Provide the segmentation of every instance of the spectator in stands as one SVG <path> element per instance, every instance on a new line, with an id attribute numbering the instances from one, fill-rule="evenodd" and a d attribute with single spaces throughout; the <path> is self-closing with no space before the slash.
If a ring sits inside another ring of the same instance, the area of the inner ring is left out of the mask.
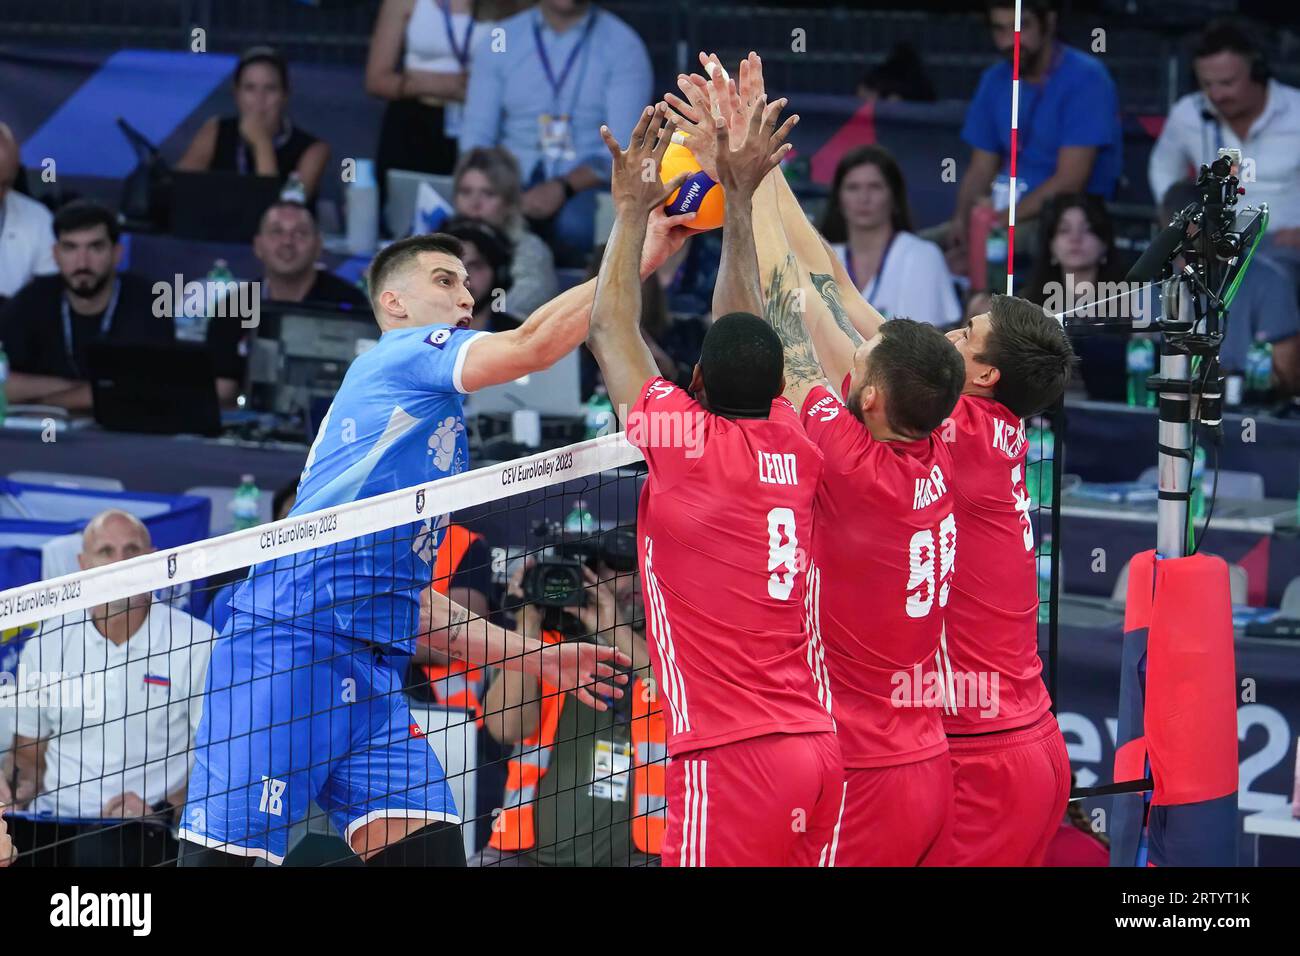
<path id="1" fill-rule="evenodd" d="M 54 243 L 51 213 L 40 203 L 16 191 L 15 185 L 21 170 L 20 147 L 10 128 L 0 121 L 0 302 L 12 296 L 36 276 L 53 274 L 56 270 L 52 250 Z"/>
<path id="2" fill-rule="evenodd" d="M 1268 202 L 1271 220 L 1262 247 L 1290 263 L 1300 263 L 1300 123 L 1300 89 L 1272 80 L 1262 47 L 1246 29 L 1227 19 L 1211 22 L 1199 36 L 1193 54 L 1193 66 L 1199 91 L 1182 97 L 1174 105 L 1150 155 L 1148 170 L 1153 197 L 1162 198 L 1174 183 L 1196 177 L 1200 165 L 1214 161 L 1221 146 L 1238 148 L 1250 166 L 1242 171 L 1246 203 Z"/>
<path id="3" fill-rule="evenodd" d="M 666 278 L 661 270 L 643 281 L 641 303 L 641 334 L 654 357 L 661 376 L 685 388 L 689 386 L 695 364 L 699 361 L 700 352 L 710 319 L 705 315 L 673 315 L 668 312 L 667 296 L 680 271 Z M 584 399 L 590 396 L 597 385 L 602 383 L 600 370 L 594 358 L 584 344 L 582 351 L 581 387 Z M 593 252 L 588 279 L 596 278 L 604 253 L 603 245 Z M 687 240 L 688 247 L 707 237 L 695 236 Z M 688 265 L 692 260 L 688 254 L 682 265 Z M 676 257 L 671 257 L 666 263 L 672 263 Z"/>
<path id="4" fill-rule="evenodd" d="M 905 317 L 943 327 L 954 325 L 961 319 L 960 305 L 941 248 L 915 235 L 902 171 L 892 155 L 881 146 L 869 145 L 856 148 L 845 154 L 835 170 L 829 201 L 820 229 L 857 287 L 876 310 L 886 317 Z"/>
<path id="5" fill-rule="evenodd" d="M 523 213 L 551 245 L 561 266 L 583 266 L 593 245 L 596 190 L 605 186 L 610 163 L 598 130 L 603 123 L 616 135 L 627 135 L 651 97 L 652 70 L 646 47 L 635 31 L 615 15 L 584 0 L 539 0 L 537 6 L 500 23 L 500 53 L 479 58 L 470 79 L 459 146 L 464 153 L 475 147 L 501 145 L 514 154 L 524 174 Z M 484 38 L 480 43 L 496 43 L 495 39 Z"/>
<path id="6" fill-rule="evenodd" d="M 470 0 L 384 0 L 372 31 L 366 69 L 366 92 L 387 101 L 376 156 L 376 165 L 381 191 L 386 191 L 386 173 L 390 168 L 444 175 L 451 173 L 457 158 L 457 144 L 471 64 L 471 54 L 480 38 L 488 36 L 497 19 L 517 11 L 519 3 Z"/>
<path id="7" fill-rule="evenodd" d="M 117 272 L 123 253 L 117 219 L 110 210 L 93 202 L 78 200 L 63 206 L 52 220 L 56 240 L 52 251 L 59 274 L 34 278 L 0 310 L 0 339 L 8 355 L 11 369 L 6 390 L 9 403 L 35 403 L 57 406 L 76 412 L 89 410 L 93 406 L 89 381 L 91 344 L 101 341 L 148 343 L 168 343 L 175 340 L 174 320 L 167 314 L 158 315 L 151 283 L 135 275 Z"/>
<path id="8" fill-rule="evenodd" d="M 921 102 L 933 102 L 936 98 L 935 89 L 928 75 L 922 58 L 912 43 L 901 40 L 893 46 L 884 61 L 867 71 L 857 85 L 857 95 L 865 101 L 872 102 L 879 100 L 897 100 Z"/>
<path id="9" fill-rule="evenodd" d="M 511 247 L 508 236 L 487 221 L 458 216 L 444 224 L 440 231 L 460 239 L 465 249 L 461 260 L 468 274 L 467 287 L 474 300 L 473 317 L 469 327 L 478 330 L 495 332 L 517 328 L 523 321 L 506 308 L 513 305 L 511 267 Z"/>
<path id="10" fill-rule="evenodd" d="M 1048 198 L 1061 193 L 1085 192 L 1111 198 L 1122 170 L 1122 133 L 1116 85 L 1100 59 L 1058 41 L 1055 0 L 1029 0 L 1022 8 L 1020 51 L 1021 73 L 1018 125 L 1017 203 L 1017 247 L 1034 248 L 1032 230 L 1021 225 L 1037 216 Z M 954 216 L 946 232 L 950 266 L 955 271 L 965 272 L 969 221 L 973 207 L 991 195 L 995 210 L 1009 206 L 1010 119 L 1012 87 L 1011 77 L 1015 14 L 1013 0 L 988 0 L 987 10 L 994 43 L 1005 59 L 985 70 L 966 114 L 961 138 L 972 148 L 969 164 L 961 179 Z"/>
<path id="11" fill-rule="evenodd" d="M 1055 314 L 1068 312 L 1071 320 L 1117 321 L 1143 318 L 1131 313 L 1130 306 L 1136 299 L 1116 298 L 1127 270 L 1116 253 L 1113 223 L 1103 201 L 1095 196 L 1078 193 L 1054 197 L 1044 208 L 1039 236 L 1040 245 L 1033 270 L 1022 292 L 1024 298 L 1046 307 Z M 1100 400 L 1126 401 L 1126 351 L 1129 335 L 1117 332 L 1095 333 L 1070 336 L 1080 362 L 1083 383 L 1089 397 Z"/>
<path id="12" fill-rule="evenodd" d="M 1300 308 L 1297 304 L 1297 288 L 1288 271 L 1271 256 L 1257 251 L 1232 303 L 1224 339 L 1220 351 L 1220 367 L 1225 372 L 1245 373 L 1247 356 L 1253 342 L 1271 343 L 1275 389 L 1280 396 L 1300 395 Z M 1197 198 L 1197 191 L 1192 183 L 1184 181 L 1172 185 L 1161 204 L 1158 226 L 1166 225 L 1177 212 Z M 1181 257 L 1175 260 L 1175 268 L 1182 269 Z"/>
<path id="13" fill-rule="evenodd" d="M 59 819 L 121 818 L 142 823 L 146 817 L 170 827 L 185 801 L 192 736 L 201 715 L 206 667 L 214 634 L 206 624 L 175 608 L 157 604 L 148 592 L 42 622 L 41 632 L 24 646 L 21 663 L 29 687 L 34 675 L 51 690 L 19 703 L 14 754 L 16 804 L 51 816 L 52 823 L 36 825 L 38 844 L 41 826 L 53 829 Z M 142 865 L 176 857 L 174 840 L 144 826 L 76 824 L 58 827 L 58 862 L 64 865 Z M 105 566 L 153 551 L 148 530 L 137 517 L 112 508 L 94 517 L 85 529 L 79 562 L 83 570 Z"/>
<path id="14" fill-rule="evenodd" d="M 296 173 L 309 199 L 315 198 L 330 155 L 329 145 L 295 126 L 288 115 L 289 85 L 288 66 L 283 57 L 271 47 L 260 46 L 247 50 L 240 59 L 234 73 L 234 92 L 237 116 L 211 117 L 202 125 L 177 165 L 181 171 L 226 171 L 249 175 L 276 177 L 281 183 Z"/>
<path id="15" fill-rule="evenodd" d="M 322 239 L 318 225 L 311 211 L 301 203 L 282 200 L 269 207 L 262 217 L 252 250 L 265 269 L 260 284 L 261 299 L 266 302 L 307 304 L 323 308 L 354 312 L 362 318 L 369 318 L 373 310 L 366 296 L 358 287 L 317 266 L 322 250 Z M 219 398 L 226 406 L 234 403 L 241 389 L 251 341 L 256 329 L 246 327 L 237 309 L 225 309 L 209 321 L 206 340 L 214 358 Z"/>
<path id="16" fill-rule="evenodd" d="M 585 569 L 589 594 L 586 606 L 562 611 L 526 605 L 517 612 L 521 632 L 545 641 L 590 640 L 616 645 L 633 659 L 633 687 L 604 713 L 577 707 L 542 682 L 513 672 L 495 671 L 484 702 L 486 731 L 496 740 L 517 745 L 509 769 L 503 808 L 493 822 L 490 843 L 469 862 L 471 866 L 547 867 L 657 865 L 662 839 L 665 801 L 657 766 L 662 766 L 666 753 L 663 720 L 651 675 L 636 574 L 617 575 L 601 561 L 595 572 Z M 518 574 L 512 580 L 511 595 L 523 601 Z"/>
<path id="17" fill-rule="evenodd" d="M 545 242 L 527 227 L 521 209 L 521 192 L 519 166 L 514 157 L 502 147 L 480 148 L 469 150 L 457 163 L 453 189 L 453 201 L 457 215 L 484 220 L 506 233 L 513 245 L 509 305 L 510 312 L 526 316 L 555 296 L 558 288 L 553 254 Z"/>

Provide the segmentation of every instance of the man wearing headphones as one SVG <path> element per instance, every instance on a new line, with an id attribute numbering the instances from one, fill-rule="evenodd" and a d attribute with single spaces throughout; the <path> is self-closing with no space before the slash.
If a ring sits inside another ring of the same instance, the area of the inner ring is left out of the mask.
<path id="1" fill-rule="evenodd" d="M 474 312 L 469 328 L 480 331 L 499 332 L 519 327 L 521 320 L 510 312 L 508 291 L 512 280 L 513 245 L 507 235 L 499 229 L 486 221 L 458 215 L 445 223 L 440 231 L 455 237 L 462 242 L 464 249 L 462 260 L 468 275 L 466 285 L 474 299 Z"/>
<path id="2" fill-rule="evenodd" d="M 1200 164 L 1213 162 L 1220 147 L 1240 148 L 1243 158 L 1241 181 L 1245 190 L 1244 203 L 1268 202 L 1271 222 L 1264 241 L 1278 259 L 1287 261 L 1294 271 L 1300 271 L 1300 153 L 1300 90 L 1272 79 L 1263 50 L 1249 30 L 1229 19 L 1211 22 L 1198 37 L 1193 52 L 1193 67 L 1199 91 L 1182 97 L 1174 105 L 1151 154 L 1148 172 L 1153 195 L 1158 202 L 1175 182 L 1196 177 Z"/>

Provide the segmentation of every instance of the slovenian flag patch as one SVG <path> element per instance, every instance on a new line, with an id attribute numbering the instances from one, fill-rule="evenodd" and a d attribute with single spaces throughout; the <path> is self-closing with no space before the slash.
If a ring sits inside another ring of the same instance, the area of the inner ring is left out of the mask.
<path id="1" fill-rule="evenodd" d="M 144 684 L 163 687 L 170 687 L 170 681 L 169 677 L 163 675 L 147 674 L 144 677 Z"/>

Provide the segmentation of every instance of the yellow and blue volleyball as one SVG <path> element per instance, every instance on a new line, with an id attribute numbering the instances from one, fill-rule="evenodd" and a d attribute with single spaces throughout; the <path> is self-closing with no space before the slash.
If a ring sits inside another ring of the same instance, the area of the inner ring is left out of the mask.
<path id="1" fill-rule="evenodd" d="M 680 188 L 670 195 L 665 204 L 665 211 L 670 216 L 697 213 L 697 218 L 689 225 L 693 230 L 706 231 L 721 227 L 724 221 L 725 205 L 724 190 L 714 179 L 704 172 L 686 144 L 686 136 L 679 131 L 673 135 L 673 139 L 666 151 L 661 164 L 661 178 L 666 184 L 682 173 L 689 174 Z"/>

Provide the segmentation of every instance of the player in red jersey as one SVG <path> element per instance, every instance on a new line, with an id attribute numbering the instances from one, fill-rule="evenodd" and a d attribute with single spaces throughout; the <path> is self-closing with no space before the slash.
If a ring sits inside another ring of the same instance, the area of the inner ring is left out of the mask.
<path id="1" fill-rule="evenodd" d="M 809 616 L 822 690 L 834 717 L 845 766 L 845 786 L 839 819 L 820 861 L 829 866 L 912 865 L 945 863 L 952 787 L 947 741 L 943 731 L 937 655 L 959 536 L 950 485 L 952 469 L 946 445 L 931 432 L 950 414 L 965 379 L 961 361 L 936 327 L 904 319 L 887 322 L 868 340 L 832 320 L 839 302 L 829 270 L 804 274 L 782 225 L 776 179 L 762 187 L 755 203 L 756 240 L 770 316 L 798 378 L 786 388 L 802 408 L 802 424 L 827 461 L 816 503 L 813 561 L 809 571 Z M 823 370 L 842 386 L 843 404 L 823 378 Z"/>
<path id="2" fill-rule="evenodd" d="M 1066 749 L 1042 680 L 1038 644 L 1037 568 L 1026 478 L 1026 444 L 1023 420 L 1055 404 L 1065 389 L 1074 356 L 1060 322 L 1026 300 L 994 294 L 990 312 L 973 317 L 966 326 L 948 334 L 967 367 L 962 397 L 941 432 L 949 443 L 955 468 L 956 513 L 962 536 L 962 558 L 955 571 L 942 658 L 949 695 L 943 723 L 949 736 L 954 776 L 953 863 L 960 865 L 1039 865 L 1061 821 L 1068 798 L 1071 775 Z"/>
<path id="3" fill-rule="evenodd" d="M 805 581 L 800 558 L 807 547 L 822 457 L 803 433 L 793 407 L 782 396 L 782 353 L 775 332 L 756 315 L 761 303 L 750 210 L 753 191 L 786 151 L 779 147 L 794 120 L 772 132 L 780 102 L 756 109 L 742 142 L 733 152 L 724 132 L 718 173 L 727 198 L 723 256 L 713 304 L 718 318 L 705 337 L 690 394 L 661 378 L 638 328 L 640 281 L 635 267 L 648 211 L 669 194 L 645 171 L 656 167 L 673 126 L 664 113 L 643 116 L 626 152 L 602 129 L 614 159 L 611 187 L 618 215 L 601 270 L 588 340 L 632 443 L 643 449 L 649 468 L 639 507 L 638 529 L 652 663 L 668 729 L 667 822 L 662 854 L 665 865 L 812 865 L 833 828 L 842 791 L 840 757 L 830 716 L 817 700 L 803 612 Z"/>

